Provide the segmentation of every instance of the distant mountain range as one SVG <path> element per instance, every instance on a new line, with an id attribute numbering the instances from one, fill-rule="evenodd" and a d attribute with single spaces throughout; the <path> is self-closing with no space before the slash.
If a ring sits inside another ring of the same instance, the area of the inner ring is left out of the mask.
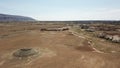
<path id="1" fill-rule="evenodd" d="M 34 21 L 36 20 L 30 17 L 23 16 L 15 15 L 4 14 L 0 14 L 0 21 Z"/>

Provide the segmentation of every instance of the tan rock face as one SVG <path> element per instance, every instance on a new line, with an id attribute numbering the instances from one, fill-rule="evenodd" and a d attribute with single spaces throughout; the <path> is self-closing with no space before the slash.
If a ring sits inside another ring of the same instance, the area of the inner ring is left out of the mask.
<path id="1" fill-rule="evenodd" d="M 117 35 L 113 36 L 113 37 L 112 41 L 115 42 L 120 42 L 120 37 Z"/>
<path id="2" fill-rule="evenodd" d="M 99 32 L 98 37 L 103 38 L 105 37 L 105 34 L 104 33 L 100 33 Z"/>
<path id="3" fill-rule="evenodd" d="M 107 35 L 106 34 L 105 39 L 110 40 L 112 40 L 113 36 L 111 35 Z"/>

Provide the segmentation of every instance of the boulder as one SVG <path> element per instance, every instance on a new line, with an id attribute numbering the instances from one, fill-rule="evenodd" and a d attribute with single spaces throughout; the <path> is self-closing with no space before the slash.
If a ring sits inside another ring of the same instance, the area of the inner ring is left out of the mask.
<path id="1" fill-rule="evenodd" d="M 105 38 L 106 34 L 104 33 L 99 33 L 97 36 L 100 38 Z"/>
<path id="2" fill-rule="evenodd" d="M 118 35 L 114 35 L 112 41 L 118 43 L 120 43 L 120 37 Z"/>
<path id="3" fill-rule="evenodd" d="M 113 36 L 111 35 L 107 35 L 106 34 L 105 39 L 110 40 L 114 39 L 113 38 Z"/>

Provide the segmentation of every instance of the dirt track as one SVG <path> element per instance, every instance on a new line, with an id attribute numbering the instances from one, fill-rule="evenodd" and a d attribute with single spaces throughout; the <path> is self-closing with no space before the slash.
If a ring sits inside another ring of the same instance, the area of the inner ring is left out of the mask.
<path id="1" fill-rule="evenodd" d="M 43 32 L 36 30 L 32 31 L 31 31 L 16 35 L 11 37 L 0 39 L 0 68 L 120 68 L 119 62 L 120 64 L 120 58 L 118 54 L 103 54 L 95 52 L 94 51 L 93 49 L 88 46 L 89 44 L 85 42 L 87 41 L 83 39 L 73 35 L 67 31 L 61 32 L 47 31 Z M 12 56 L 12 52 L 16 51 L 15 50 L 20 48 L 24 48 L 25 47 L 38 48 L 42 50 L 44 53 L 39 56 L 35 57 L 33 57 L 30 59 L 25 60 L 21 59 L 15 58 Z"/>

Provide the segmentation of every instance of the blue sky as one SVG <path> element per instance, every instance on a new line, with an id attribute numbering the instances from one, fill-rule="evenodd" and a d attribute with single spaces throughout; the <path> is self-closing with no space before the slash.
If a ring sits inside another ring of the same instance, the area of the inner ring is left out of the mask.
<path id="1" fill-rule="evenodd" d="M 120 20 L 120 0 L 0 0 L 0 13 L 16 15 L 20 15 L 32 17 L 38 20 Z"/>

